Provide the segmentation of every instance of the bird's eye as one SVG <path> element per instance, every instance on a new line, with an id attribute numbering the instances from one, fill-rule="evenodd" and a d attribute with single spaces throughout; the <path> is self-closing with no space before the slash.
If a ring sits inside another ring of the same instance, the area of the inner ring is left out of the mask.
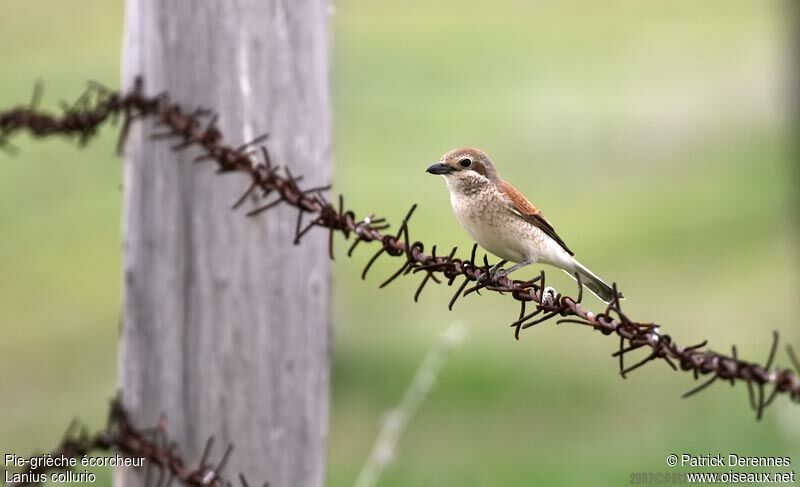
<path id="1" fill-rule="evenodd" d="M 470 166 L 472 162 L 471 159 L 467 158 L 464 158 L 459 161 L 460 166 L 466 168 Z"/>

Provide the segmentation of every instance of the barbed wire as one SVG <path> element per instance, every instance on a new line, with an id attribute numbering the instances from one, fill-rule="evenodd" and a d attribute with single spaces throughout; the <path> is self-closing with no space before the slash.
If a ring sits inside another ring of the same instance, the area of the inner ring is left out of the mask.
<path id="1" fill-rule="evenodd" d="M 204 108 L 188 111 L 171 100 L 166 92 L 152 97 L 144 95 L 142 79 L 137 79 L 132 89 L 125 93 L 112 91 L 93 81 L 74 104 L 62 104 L 62 114 L 56 115 L 39 111 L 41 88 L 38 84 L 31 102 L 27 105 L 0 112 L 0 147 L 12 148 L 9 137 L 24 130 L 36 137 L 59 135 L 75 138 L 82 145 L 88 142 L 104 122 L 122 120 L 118 147 L 122 147 L 132 121 L 151 117 L 165 131 L 152 135 L 153 139 L 172 139 L 174 152 L 197 146 L 202 152 L 194 161 L 216 163 L 218 173 L 239 172 L 250 176 L 250 185 L 232 205 L 233 210 L 239 209 L 251 195 L 258 195 L 265 203 L 245 213 L 251 218 L 284 203 L 297 210 L 294 243 L 298 244 L 313 227 L 327 228 L 329 258 L 334 258 L 334 234 L 338 232 L 352 241 L 346 255 L 351 256 L 360 243 L 374 243 L 378 247 L 366 264 L 361 275 L 364 280 L 377 259 L 387 255 L 400 260 L 400 267 L 379 285 L 382 289 L 399 277 L 422 273 L 422 278 L 413 297 L 416 302 L 429 281 L 457 288 L 447 306 L 451 310 L 459 298 L 485 291 L 506 294 L 519 303 L 519 314 L 510 324 L 518 340 L 521 331 L 550 320 L 581 325 L 601 333 L 618 337 L 617 350 L 611 355 L 618 360 L 619 373 L 623 377 L 649 362 L 661 360 L 674 370 L 689 371 L 701 384 L 686 392 L 683 397 L 693 396 L 719 380 L 745 383 L 751 408 L 759 419 L 778 394 L 785 394 L 795 402 L 800 402 L 800 363 L 791 347 L 787 345 L 787 354 L 794 368 L 772 368 L 779 344 L 779 336 L 776 331 L 764 365 L 739 359 L 735 345 L 729 355 L 706 349 L 707 341 L 688 346 L 680 346 L 655 323 L 632 320 L 623 311 L 619 298 L 613 299 L 602 312 L 595 313 L 582 307 L 583 287 L 578 276 L 578 294 L 575 298 L 558 293 L 547 286 L 544 271 L 531 280 L 518 280 L 490 273 L 491 266 L 486 254 L 479 262 L 476 243 L 467 258 L 456 257 L 457 246 L 442 254 L 434 244 L 427 255 L 425 243 L 411 240 L 409 222 L 416 208 L 412 206 L 394 233 L 386 233 L 391 226 L 385 219 L 371 215 L 358 220 L 354 211 L 346 209 L 342 194 L 335 205 L 324 196 L 329 187 L 300 188 L 301 175 L 294 175 L 289 168 L 276 165 L 264 143 L 268 136 L 264 135 L 237 147 L 225 144 L 214 111 Z M 640 348 L 647 352 L 633 364 L 626 363 L 627 356 Z"/>
<path id="2" fill-rule="evenodd" d="M 54 450 L 46 455 L 36 455 L 32 457 L 59 459 L 81 458 L 93 452 L 105 454 L 115 452 L 134 459 L 142 459 L 144 485 L 148 487 L 168 487 L 175 482 L 191 487 L 232 487 L 233 483 L 222 476 L 224 470 L 234 447 L 230 444 L 216 462 L 211 460 L 215 439 L 211 436 L 207 441 L 200 459 L 193 468 L 182 456 L 176 442 L 170 439 L 167 433 L 166 421 L 162 418 L 153 428 L 139 429 L 131 422 L 130 417 L 118 396 L 111 403 L 105 429 L 90 435 L 85 427 L 78 428 L 76 420 L 69 426 L 60 443 Z M 24 471 L 11 475 L 11 479 L 18 478 L 23 480 L 10 483 L 10 487 L 22 487 L 42 483 L 41 476 L 57 471 L 70 469 L 58 466 L 53 462 L 42 462 L 34 468 L 27 467 Z M 250 487 L 245 477 L 239 474 L 240 487 Z M 26 465 L 30 465 L 30 459 L 26 459 Z"/>

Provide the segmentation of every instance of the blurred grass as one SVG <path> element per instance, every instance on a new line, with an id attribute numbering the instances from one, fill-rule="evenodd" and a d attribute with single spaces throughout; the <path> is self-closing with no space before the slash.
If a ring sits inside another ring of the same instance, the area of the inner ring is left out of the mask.
<path id="1" fill-rule="evenodd" d="M 788 57 L 780 2 L 736 1 L 644 3 L 631 0 L 602 4 L 585 1 L 419 2 L 392 4 L 350 0 L 337 4 L 333 18 L 336 187 L 358 212 L 373 211 L 398 222 L 411 202 L 419 202 L 411 237 L 445 247 L 471 244 L 452 216 L 443 182 L 424 173 L 424 167 L 453 146 L 476 145 L 488 150 L 503 174 L 538 204 L 587 266 L 622 284 L 631 316 L 656 320 L 682 344 L 709 338 L 713 348 L 726 352 L 734 342 L 742 356 L 764 360 L 772 328 L 798 344 L 796 193 L 783 79 Z M 336 260 L 334 382 L 330 442 L 329 485 L 351 485 L 368 452 L 384 412 L 395 404 L 434 337 L 455 319 L 468 320 L 471 332 L 466 344 L 452 355 L 433 393 L 411 425 L 381 485 L 556 485 L 628 483 L 628 472 L 667 471 L 663 458 L 673 452 L 800 456 L 796 412 L 783 397 L 762 423 L 755 423 L 746 406 L 746 390 L 722 386 L 683 402 L 678 395 L 692 386 L 691 378 L 654 364 L 621 381 L 610 355 L 615 341 L 577 328 L 546 325 L 529 331 L 516 343 L 505 325 L 517 312 L 507 299 L 487 296 L 460 301 L 452 314 L 444 308 L 452 289 L 429 287 L 417 305 L 410 300 L 417 282 L 399 281 L 387 290 L 374 289 L 396 264 L 379 261 L 365 284 L 359 280 L 360 268 L 371 253 L 362 247 L 354 259 Z M 119 161 L 113 153 L 114 131 L 82 151 L 65 142 L 18 139 L 20 157 L 0 156 L 0 388 L 0 452 L 28 453 L 54 444 L 73 415 L 102 424 L 106 399 L 114 393 L 120 288 Z M 46 81 L 46 104 L 76 96 L 87 78 L 117 86 L 122 13 L 119 3 L 82 0 L 69 3 L 9 0 L 0 15 L 0 62 L 14 73 L 0 80 L 0 107 L 28 101 L 35 78 Z M 551 272 L 549 279 L 571 293 L 569 278 Z"/>

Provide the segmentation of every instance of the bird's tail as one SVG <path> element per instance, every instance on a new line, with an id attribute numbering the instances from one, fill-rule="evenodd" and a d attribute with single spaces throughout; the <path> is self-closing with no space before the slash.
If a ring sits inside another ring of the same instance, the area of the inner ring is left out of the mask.
<path id="1" fill-rule="evenodd" d="M 607 303 L 612 301 L 614 298 L 614 289 L 603 281 L 597 276 L 579 262 L 573 259 L 574 267 L 573 273 L 568 272 L 575 278 L 574 272 L 575 273 L 579 274 L 581 283 L 600 299 Z M 621 293 L 617 292 L 620 299 L 624 298 Z"/>

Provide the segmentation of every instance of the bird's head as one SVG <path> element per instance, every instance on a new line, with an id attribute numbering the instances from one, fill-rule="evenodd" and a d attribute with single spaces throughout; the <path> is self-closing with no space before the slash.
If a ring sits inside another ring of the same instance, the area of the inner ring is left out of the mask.
<path id="1" fill-rule="evenodd" d="M 450 189 L 464 191 L 480 189 L 498 181 L 498 176 L 490 158 L 481 150 L 474 148 L 459 148 L 445 153 L 438 162 L 431 165 L 427 168 L 427 173 L 444 176 Z"/>

